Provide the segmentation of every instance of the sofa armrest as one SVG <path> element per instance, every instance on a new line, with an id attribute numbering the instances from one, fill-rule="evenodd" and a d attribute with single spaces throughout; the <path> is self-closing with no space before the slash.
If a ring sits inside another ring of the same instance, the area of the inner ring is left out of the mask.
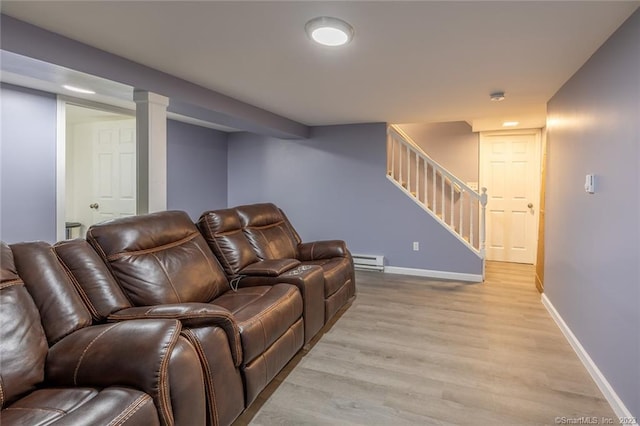
<path id="1" fill-rule="evenodd" d="M 222 307 L 206 303 L 182 303 L 180 304 L 172 304 L 126 308 L 109 315 L 108 320 L 112 322 L 124 321 L 138 319 L 172 319 L 179 320 L 183 326 L 192 328 L 206 326 L 217 326 L 223 329 L 228 337 L 235 366 L 240 366 L 242 359 L 242 349 L 239 328 L 232 313 L 226 309 Z"/>
<path id="2" fill-rule="evenodd" d="M 92 326 L 81 329 L 65 337 L 50 348 L 46 362 L 46 381 L 59 386 L 85 386 L 94 387 L 129 386 L 143 391 L 152 397 L 164 424 L 173 424 L 173 416 L 170 401 L 170 393 L 168 381 L 168 367 L 170 355 L 180 335 L 181 325 L 177 320 L 142 320 Z"/>
<path id="3" fill-rule="evenodd" d="M 252 276 L 261 276 L 276 277 L 300 265 L 300 261 L 296 259 L 277 259 L 275 260 L 265 260 L 253 263 L 239 271 L 239 275 Z"/>
<path id="4" fill-rule="evenodd" d="M 305 261 L 310 261 L 322 259 L 328 259 L 338 257 L 347 257 L 349 252 L 348 252 L 345 241 L 339 240 L 328 240 L 326 241 L 319 241 L 307 243 L 302 243 L 298 245 L 299 255 L 300 260 Z"/>

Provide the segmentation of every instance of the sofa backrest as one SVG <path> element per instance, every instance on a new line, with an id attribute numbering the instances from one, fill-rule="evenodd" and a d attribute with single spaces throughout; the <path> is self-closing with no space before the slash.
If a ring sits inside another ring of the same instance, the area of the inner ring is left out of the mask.
<path id="1" fill-rule="evenodd" d="M 25 242 L 11 245 L 17 272 L 24 282 L 39 311 L 46 336 L 50 346 L 67 335 L 92 324 L 92 318 L 80 295 L 56 255 L 51 245 L 45 242 Z"/>
<path id="2" fill-rule="evenodd" d="M 53 247 L 54 252 L 74 283 L 94 319 L 98 322 L 105 322 L 111 313 L 133 306 L 127 298 L 115 279 L 102 259 L 86 240 L 80 239 L 57 242 Z"/>
<path id="3" fill-rule="evenodd" d="M 31 297 L 17 273 L 11 249 L 3 242 L 0 247 L 0 364 L 0 408 L 4 408 L 21 395 L 34 389 L 38 384 L 44 380 L 44 365 L 48 350 L 47 342 L 38 311 Z"/>
<path id="4" fill-rule="evenodd" d="M 235 208 L 246 236 L 253 247 L 258 257 L 262 260 L 266 260 L 292 258 L 294 259 L 298 258 L 298 242 L 291 231 L 290 226 L 288 222 L 282 213 L 274 204 L 268 203 L 240 206 Z"/>
<path id="5" fill-rule="evenodd" d="M 206 303 L 228 289 L 228 282 L 221 267 L 193 222 L 184 211 L 165 211 L 144 215 L 120 218 L 94 225 L 87 231 L 87 240 L 107 263 L 113 275 L 129 301 L 135 306 L 147 306 L 173 303 L 194 302 Z"/>
<path id="6" fill-rule="evenodd" d="M 222 210 L 209 211 L 202 214 L 198 220 L 197 225 L 209 246 L 220 262 L 226 274 L 230 277 L 238 275 L 239 271 L 251 264 L 259 260 L 249 240 L 243 231 L 239 216 L 235 209 L 220 209 Z"/>

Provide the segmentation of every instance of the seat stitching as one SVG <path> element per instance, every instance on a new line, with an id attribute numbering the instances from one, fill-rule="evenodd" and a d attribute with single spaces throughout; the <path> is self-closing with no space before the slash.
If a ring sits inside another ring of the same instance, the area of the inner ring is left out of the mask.
<path id="1" fill-rule="evenodd" d="M 194 244 L 198 250 L 202 255 L 205 259 L 213 276 L 215 277 L 218 273 L 220 271 L 216 271 L 216 269 L 212 263 L 211 258 L 211 256 L 207 256 L 200 246 L 199 244 Z M 207 302 L 214 298 L 217 293 L 218 295 L 218 286 L 216 285 L 210 292 L 207 296 Z"/>
<path id="2" fill-rule="evenodd" d="M 252 299 L 240 307 L 236 308 L 234 311 L 230 311 L 234 314 L 242 310 L 248 306 L 256 300 L 257 299 Z M 241 293 L 244 297 L 244 295 L 253 296 L 262 296 L 267 293 L 251 292 L 243 292 Z M 210 303 L 224 308 L 224 306 L 222 305 L 217 305 L 216 303 L 216 299 L 215 299 Z M 236 294 L 238 293 L 233 293 Z"/>
<path id="3" fill-rule="evenodd" d="M 270 254 L 270 257 L 272 258 L 276 257 L 275 256 L 269 244 L 269 241 L 264 234 L 264 233 L 261 229 L 257 229 L 261 238 L 263 239 L 266 244 L 265 245 Z"/>
<path id="4" fill-rule="evenodd" d="M 66 273 L 66 274 L 71 281 L 73 285 L 78 292 L 88 308 L 94 320 L 99 321 L 100 317 L 96 309 L 91 300 L 75 276 L 66 262 L 58 253 L 55 247 L 51 247 L 51 249 Z"/>
<path id="5" fill-rule="evenodd" d="M 261 326 L 263 337 L 263 346 L 266 350 L 267 346 L 267 341 L 268 343 L 266 329 L 263 319 L 263 317 L 262 317 L 258 320 Z"/>
<path id="6" fill-rule="evenodd" d="M 109 426 L 122 425 L 134 414 L 139 411 L 142 406 L 152 398 L 149 395 L 145 394 L 139 397 L 128 406 L 115 418 L 107 425 Z"/>
<path id="7" fill-rule="evenodd" d="M 202 366 L 206 373 L 208 379 L 205 383 L 209 392 L 210 405 L 209 410 L 211 418 L 214 419 L 214 425 L 218 425 L 219 423 L 215 393 L 213 382 L 212 371 L 205 354 L 200 341 L 192 330 L 184 330 L 183 333 L 192 344 L 198 353 Z"/>
<path id="8" fill-rule="evenodd" d="M 91 243 L 92 247 L 97 248 L 99 251 L 103 259 L 107 259 L 108 261 L 108 258 L 102 247 L 94 236 L 93 233 L 93 229 L 90 228 L 87 233 L 87 241 Z"/>
<path id="9" fill-rule="evenodd" d="M 230 264 L 226 256 L 224 256 L 223 252 L 217 240 L 216 235 L 213 231 L 213 230 L 208 220 L 207 221 L 205 217 L 204 223 L 212 237 L 213 241 L 216 246 L 221 254 L 229 270 L 233 269 Z"/>
<path id="10" fill-rule="evenodd" d="M 242 231 L 242 229 L 241 228 L 237 228 L 229 231 L 219 232 L 212 233 L 213 236 L 218 237 L 222 236 L 222 237 L 235 234 L 237 233 L 241 233 Z"/>
<path id="11" fill-rule="evenodd" d="M 151 253 L 152 256 L 156 261 L 160 267 L 176 297 L 178 304 L 182 302 L 180 297 L 175 287 L 164 266 L 155 253 Z"/>
<path id="12" fill-rule="evenodd" d="M 22 279 L 18 278 L 12 280 L 3 282 L 0 285 L 0 289 L 4 289 L 12 286 L 24 284 Z"/>
<path id="13" fill-rule="evenodd" d="M 186 317 L 182 317 L 170 314 L 156 314 L 147 312 L 143 315 L 149 315 L 153 318 L 164 319 L 177 319 L 206 318 L 216 318 L 217 315 L 222 316 L 226 319 L 232 319 L 234 317 L 225 312 L 216 312 L 215 314 L 205 313 L 200 314 L 196 313 L 190 314 Z M 141 315 L 131 314 L 124 314 L 120 315 L 116 313 L 111 315 L 110 315 L 109 319 L 115 320 L 126 319 L 139 319 Z"/>
<path id="14" fill-rule="evenodd" d="M 164 385 L 159 390 L 159 398 L 162 410 L 162 414 L 165 419 L 167 424 L 173 424 L 174 422 L 172 410 L 169 408 L 171 403 L 168 386 L 169 386 L 168 371 L 170 358 L 168 349 L 175 345 L 180 335 L 179 331 L 181 330 L 181 322 L 176 321 L 172 331 L 170 340 L 166 343 L 162 349 L 163 355 L 160 367 L 160 383 Z"/>
<path id="15" fill-rule="evenodd" d="M 262 358 L 265 365 L 264 372 L 265 372 L 264 383 L 267 384 L 269 383 L 269 376 L 268 367 L 269 363 L 267 361 L 265 353 L 264 352 L 261 354 L 261 358 Z"/>
<path id="16" fill-rule="evenodd" d="M 123 257 L 133 256 L 146 254 L 150 254 L 161 251 L 171 248 L 179 246 L 188 242 L 192 240 L 201 234 L 198 232 L 193 232 L 193 233 L 177 241 L 147 249 L 121 252 L 112 254 L 107 257 L 107 261 L 113 261 Z"/>
<path id="17" fill-rule="evenodd" d="M 115 280 L 118 286 L 122 291 L 122 293 L 132 307 L 133 305 L 131 299 L 127 291 L 123 289 L 121 281 L 114 269 L 105 252 L 96 239 L 93 235 L 93 229 L 90 228 L 87 232 L 87 240 L 93 249 L 97 251 L 101 258 L 101 259 Z"/>
<path id="18" fill-rule="evenodd" d="M 220 257 L 222 257 L 228 269 L 228 270 L 233 271 L 233 269 L 226 255 L 224 255 L 224 252 L 220 246 L 216 238 L 214 236 L 213 242 L 221 255 Z"/>
<path id="19" fill-rule="evenodd" d="M 269 313 L 277 308 L 281 304 L 286 302 L 281 299 L 278 299 L 271 304 L 268 308 L 262 311 L 257 315 L 255 319 L 244 321 L 242 324 L 251 325 L 257 321 L 261 321 L 261 319 Z M 290 300 L 293 297 L 295 297 L 295 292 L 290 291 L 289 294 L 284 295 L 287 297 L 286 301 Z"/>
<path id="20" fill-rule="evenodd" d="M 12 407 L 5 408 L 1 411 L 12 410 L 33 411 L 31 410 L 37 411 L 52 412 L 60 414 L 67 414 L 67 412 L 63 410 L 49 407 L 16 407 L 10 406 Z"/>
<path id="21" fill-rule="evenodd" d="M 74 385 L 78 386 L 77 379 L 78 372 L 86 354 L 92 345 L 101 337 L 105 334 L 113 329 L 118 324 L 115 324 L 110 326 L 104 330 L 99 334 L 93 338 L 91 342 L 86 346 L 81 355 L 74 371 L 73 380 Z"/>
<path id="22" fill-rule="evenodd" d="M 277 226 L 285 222 L 282 220 L 278 220 L 280 221 L 275 222 L 265 225 L 259 226 L 255 225 L 247 226 L 247 228 L 250 228 L 259 230 Z"/>
<path id="23" fill-rule="evenodd" d="M 281 299 L 276 300 L 264 310 L 254 317 L 245 321 L 241 322 L 245 327 L 250 326 L 259 321 L 271 312 L 279 307 L 280 304 L 284 303 L 294 297 L 296 293 L 297 289 L 294 287 L 285 295 L 286 299 L 285 300 Z M 238 310 L 234 311 L 234 314 L 245 308 L 250 304 L 256 300 L 254 299 L 248 303 Z"/>

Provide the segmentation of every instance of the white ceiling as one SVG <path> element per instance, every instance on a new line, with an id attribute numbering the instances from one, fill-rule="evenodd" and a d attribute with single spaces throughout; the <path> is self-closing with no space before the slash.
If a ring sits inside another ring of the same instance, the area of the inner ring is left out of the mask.
<path id="1" fill-rule="evenodd" d="M 471 1 L 420 2 L 364 1 L 340 2 L 278 2 L 96 1 L 68 2 L 2 1 L 1 8 L 5 14 L 184 79 L 307 125 L 377 122 L 403 123 L 464 120 L 479 128 L 507 120 L 544 124 L 546 102 L 638 6 L 640 2 L 590 1 L 493 2 Z M 355 29 L 355 39 L 344 48 L 331 48 L 313 45 L 303 31 L 308 19 L 322 15 L 336 16 L 350 23 Z M 507 98 L 501 103 L 489 102 L 489 92 L 505 90 Z"/>

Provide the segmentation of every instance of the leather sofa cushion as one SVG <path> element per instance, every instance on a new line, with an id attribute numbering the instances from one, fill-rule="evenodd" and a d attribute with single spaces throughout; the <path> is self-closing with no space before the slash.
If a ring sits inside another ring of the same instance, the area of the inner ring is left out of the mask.
<path id="1" fill-rule="evenodd" d="M 257 227 L 248 227 L 244 229 L 245 234 L 261 260 L 271 260 L 289 258 L 297 258 L 297 245 L 294 245 L 290 236 L 284 223 L 280 223 L 259 228 Z"/>
<path id="2" fill-rule="evenodd" d="M 29 242 L 10 245 L 18 273 L 23 280 L 38 309 L 49 345 L 51 345 L 75 331 L 90 325 L 92 321 L 91 315 L 73 284 L 69 276 L 60 263 L 50 244 L 43 242 Z"/>
<path id="3" fill-rule="evenodd" d="M 52 247 L 60 262 L 70 275 L 95 320 L 103 323 L 111 313 L 131 307 L 128 300 L 104 262 L 86 240 L 78 239 L 58 242 Z"/>
<path id="4" fill-rule="evenodd" d="M 302 346 L 304 341 L 303 320 L 300 319 L 291 327 L 273 344 L 262 354 L 244 367 L 245 387 L 245 396 L 247 407 L 257 398 L 260 393 L 293 357 Z"/>
<path id="5" fill-rule="evenodd" d="M 302 243 L 298 245 L 300 256 L 300 260 L 311 260 L 330 259 L 336 257 L 348 257 L 349 253 L 346 244 L 343 240 L 327 240 L 323 241 L 318 241 L 307 243 Z"/>
<path id="6" fill-rule="evenodd" d="M 141 306 L 188 302 L 208 302 L 228 289 L 227 280 L 219 264 L 202 236 L 185 212 L 177 211 L 167 211 L 141 216 L 122 218 L 92 226 L 87 233 L 87 239 L 106 260 L 129 300 L 136 306 Z"/>
<path id="7" fill-rule="evenodd" d="M 244 355 L 243 364 L 247 364 L 261 354 L 288 330 L 302 315 L 303 305 L 300 293 L 295 286 L 288 284 L 276 284 L 272 286 L 260 286 L 240 288 L 236 291 L 229 291 L 215 300 L 213 304 L 226 308 L 233 313 L 239 326 Z"/>
<path id="8" fill-rule="evenodd" d="M 150 396 L 142 392 L 130 388 L 112 387 L 101 391 L 91 388 L 76 388 L 42 389 L 31 393 L 0 412 L 0 422 L 3 426 L 24 425 L 36 426 L 59 422 L 64 424 L 83 425 L 116 424 L 118 420 L 127 419 L 126 425 L 160 425 Z"/>
<path id="9" fill-rule="evenodd" d="M 230 277 L 238 274 L 240 270 L 253 263 L 259 260 L 250 243 L 243 231 L 241 226 L 240 219 L 235 209 L 222 209 L 224 210 L 210 211 L 202 214 L 197 224 L 209 246 L 220 261 L 226 274 Z"/>
<path id="10" fill-rule="evenodd" d="M 20 395 L 33 389 L 44 380 L 44 368 L 48 347 L 44 331 L 41 325 L 37 308 L 21 281 L 16 280 L 3 281 L 0 285 L 0 368 L 0 402 L 3 407 Z M 6 264 L 2 262 L 3 278 L 10 276 L 7 272 Z M 1 420 L 0 424 L 5 425 Z"/>
<path id="11" fill-rule="evenodd" d="M 348 258 L 333 258 L 327 259 L 301 262 L 305 265 L 318 265 L 323 268 L 325 284 L 325 298 L 329 297 L 341 288 L 347 281 L 351 279 L 351 273 L 352 269 L 350 261 Z"/>
<path id="12" fill-rule="evenodd" d="M 244 205 L 235 207 L 241 222 L 242 227 L 263 227 L 285 221 L 281 212 L 273 203 L 255 203 L 257 204 Z"/>
<path id="13" fill-rule="evenodd" d="M 239 216 L 246 236 L 260 259 L 265 260 L 291 258 L 295 259 L 299 257 L 298 255 L 297 242 L 279 209 L 275 205 L 268 203 L 235 207 Z"/>
<path id="14" fill-rule="evenodd" d="M 142 251 L 160 247 L 172 245 L 176 242 L 184 240 L 191 236 L 195 228 L 186 212 L 180 211 L 164 211 L 145 215 L 120 218 L 111 220 L 92 226 L 88 232 L 87 238 L 89 242 L 95 241 L 106 256 L 121 253 Z"/>
<path id="15" fill-rule="evenodd" d="M 243 393 L 243 381 L 240 371 L 233 361 L 227 335 L 220 327 L 195 327 L 182 330 L 184 335 L 196 348 L 201 358 L 209 402 L 208 407 L 210 421 L 206 424 L 215 425 L 230 425 L 245 408 Z M 189 389 L 187 395 L 193 394 Z M 172 397 L 174 396 L 172 387 Z"/>
<path id="16" fill-rule="evenodd" d="M 12 252 L 9 246 L 4 242 L 0 242 L 0 282 L 4 283 L 5 282 L 14 281 L 19 279 L 15 265 Z"/>

